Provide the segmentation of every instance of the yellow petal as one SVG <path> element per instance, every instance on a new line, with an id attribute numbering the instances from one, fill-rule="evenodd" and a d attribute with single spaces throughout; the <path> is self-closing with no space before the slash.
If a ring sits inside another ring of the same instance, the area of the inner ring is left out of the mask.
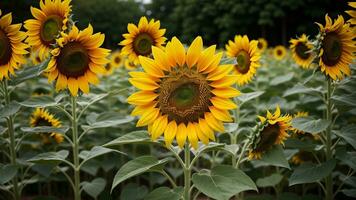
<path id="1" fill-rule="evenodd" d="M 154 122 L 157 118 L 159 114 L 159 110 L 157 108 L 153 108 L 148 110 L 142 115 L 142 116 L 137 123 L 137 125 L 135 126 L 140 127 L 145 126 Z"/>
<path id="2" fill-rule="evenodd" d="M 157 67 L 152 59 L 143 56 L 139 56 L 139 59 L 140 63 L 145 71 L 149 74 L 156 77 L 163 77 L 164 75 L 163 71 Z"/>
<path id="3" fill-rule="evenodd" d="M 241 94 L 240 93 L 237 89 L 236 89 L 232 87 L 226 87 L 224 88 L 218 88 L 214 89 L 211 91 L 214 95 L 225 98 L 230 98 L 235 97 Z"/>
<path id="4" fill-rule="evenodd" d="M 71 77 L 69 78 L 68 79 L 68 88 L 70 92 L 72 95 L 73 96 L 77 96 L 78 90 L 78 84 L 76 79 Z"/>
<path id="5" fill-rule="evenodd" d="M 199 124 L 195 123 L 194 122 L 195 129 L 196 127 L 196 132 L 199 139 L 201 141 L 206 145 L 209 143 L 209 139 L 201 130 Z"/>
<path id="6" fill-rule="evenodd" d="M 194 127 L 193 123 L 189 122 L 187 127 L 187 131 L 188 139 L 193 148 L 196 149 L 198 148 L 198 139 L 195 126 Z"/>
<path id="7" fill-rule="evenodd" d="M 229 99 L 222 98 L 218 97 L 212 97 L 210 100 L 212 104 L 216 107 L 220 109 L 227 110 L 233 109 L 237 108 L 237 105 Z"/>
<path id="8" fill-rule="evenodd" d="M 199 119 L 199 127 L 203 134 L 209 138 L 210 140 L 215 141 L 215 137 L 214 132 L 209 126 L 205 119 Z"/>
<path id="9" fill-rule="evenodd" d="M 210 105 L 209 109 L 215 118 L 219 120 L 227 122 L 231 122 L 233 121 L 228 111 L 216 108 L 217 107 L 211 106 Z"/>
<path id="10" fill-rule="evenodd" d="M 127 100 L 129 104 L 140 105 L 144 105 L 149 103 L 155 100 L 158 96 L 159 95 L 155 93 L 150 91 L 140 91 L 131 95 Z"/>
<path id="11" fill-rule="evenodd" d="M 216 120 L 216 118 L 209 112 L 207 112 L 204 114 L 205 118 L 206 121 L 211 128 L 219 132 L 224 132 L 224 127 L 221 121 Z"/>
<path id="12" fill-rule="evenodd" d="M 182 148 L 184 147 L 186 141 L 187 135 L 187 129 L 184 123 L 180 123 L 177 128 L 176 139 L 179 147 Z"/>
<path id="13" fill-rule="evenodd" d="M 159 86 L 156 82 L 151 79 L 147 78 L 129 78 L 129 82 L 134 86 L 139 89 L 143 90 L 152 91 L 158 88 L 159 88 Z"/>
<path id="14" fill-rule="evenodd" d="M 155 140 L 162 135 L 167 126 L 168 121 L 168 117 L 169 116 L 165 115 L 163 116 L 162 116 L 157 119 L 156 120 L 153 124 L 152 129 L 152 136 L 151 136 L 153 140 Z"/>
<path id="15" fill-rule="evenodd" d="M 164 134 L 164 138 L 167 149 L 168 148 L 172 145 L 171 144 L 175 137 L 177 132 L 177 125 L 175 121 L 170 121 L 172 122 L 169 122 L 165 130 Z"/>
<path id="16" fill-rule="evenodd" d="M 175 56 L 176 64 L 177 62 L 179 66 L 183 66 L 185 62 L 185 49 L 182 43 L 175 37 L 173 37 L 172 40 L 172 46 L 175 50 Z"/>
<path id="17" fill-rule="evenodd" d="M 197 62 L 201 53 L 201 52 L 203 48 L 203 42 L 201 37 L 199 36 L 197 37 L 196 37 L 188 49 L 186 57 L 186 62 L 189 67 L 190 67 L 194 66 Z"/>

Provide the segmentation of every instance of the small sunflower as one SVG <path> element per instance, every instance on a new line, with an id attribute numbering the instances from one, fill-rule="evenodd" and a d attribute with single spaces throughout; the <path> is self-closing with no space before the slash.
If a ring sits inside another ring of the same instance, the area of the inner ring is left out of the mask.
<path id="1" fill-rule="evenodd" d="M 36 109 L 32 114 L 30 118 L 30 126 L 33 127 L 43 126 L 56 127 L 56 128 L 61 127 L 61 123 L 55 116 L 51 114 L 46 110 L 42 108 L 36 108 Z M 62 134 L 53 132 L 49 133 L 41 134 L 43 141 L 46 144 L 50 143 L 49 138 L 50 137 L 52 137 L 58 144 L 63 142 L 64 138 Z"/>
<path id="2" fill-rule="evenodd" d="M 268 46 L 268 44 L 267 40 L 263 38 L 259 38 L 258 41 L 257 48 L 262 52 L 266 50 Z"/>
<path id="3" fill-rule="evenodd" d="M 235 36 L 234 41 L 230 41 L 226 44 L 227 56 L 231 58 L 236 58 L 237 63 L 234 67 L 234 74 L 237 75 L 237 80 L 236 80 L 239 85 L 243 85 L 251 82 L 252 77 L 256 74 L 256 70 L 260 65 L 260 54 L 257 48 L 258 41 L 254 40 L 249 41 L 248 37 L 246 35 L 242 36 L 238 35 L 239 36 Z"/>
<path id="4" fill-rule="evenodd" d="M 12 14 L 10 13 L 2 16 L 2 13 L 0 9 L 0 82 L 4 77 L 9 80 L 9 73 L 15 76 L 15 70 L 19 69 L 21 65 L 26 63 L 26 59 L 24 55 L 28 53 L 25 49 L 29 47 L 22 42 L 26 37 L 25 33 L 21 31 L 21 24 L 12 24 Z"/>
<path id="5" fill-rule="evenodd" d="M 71 5 L 70 7 L 71 0 L 40 0 L 40 9 L 31 7 L 31 13 L 35 19 L 26 20 L 24 26 L 27 30 L 27 36 L 26 42 L 39 52 L 39 55 L 42 60 L 49 55 L 49 53 L 56 41 L 56 38 L 59 36 L 60 32 L 67 30 L 69 16 L 71 11 Z"/>
<path id="6" fill-rule="evenodd" d="M 125 68 L 130 71 L 135 70 L 136 70 L 138 66 L 136 65 L 128 59 L 126 59 L 125 62 Z"/>
<path id="7" fill-rule="evenodd" d="M 345 12 L 350 15 L 351 18 L 347 21 L 352 25 L 356 25 L 356 10 L 355 9 L 346 11 Z M 353 8 L 356 8 L 356 2 L 348 2 L 348 5 Z"/>
<path id="8" fill-rule="evenodd" d="M 286 48 L 284 46 L 280 45 L 276 46 L 273 50 L 273 55 L 276 60 L 281 60 L 286 56 L 287 52 Z"/>
<path id="9" fill-rule="evenodd" d="M 292 163 L 296 165 L 299 165 L 306 162 L 314 162 L 315 160 L 315 159 L 312 154 L 311 152 L 305 151 L 304 150 L 300 150 L 300 151 L 296 153 L 296 154 L 292 156 L 291 160 L 291 164 Z"/>
<path id="10" fill-rule="evenodd" d="M 356 49 L 355 43 L 353 40 L 355 37 L 354 33 L 350 27 L 350 25 L 344 22 L 344 18 L 339 15 L 337 19 L 333 22 L 331 18 L 327 14 L 325 17 L 326 24 L 324 26 L 318 23 L 319 29 L 321 36 L 321 48 L 319 54 L 320 59 L 319 64 L 321 71 L 334 80 L 342 80 L 344 75 L 351 76 L 351 71 L 349 66 L 352 62 L 354 58 L 353 54 Z"/>
<path id="11" fill-rule="evenodd" d="M 296 39 L 291 39 L 290 42 L 290 47 L 292 54 L 292 56 L 296 63 L 301 66 L 301 67 L 306 69 L 310 67 L 310 66 L 313 61 L 314 57 L 312 52 L 311 51 L 313 47 L 313 46 L 306 35 L 304 33 L 302 36 Z"/>
<path id="12" fill-rule="evenodd" d="M 51 82 L 56 79 L 56 90 L 58 91 L 68 88 L 70 92 L 75 97 L 80 89 L 84 94 L 89 92 L 89 83 L 93 84 L 97 84 L 99 81 L 96 74 L 105 74 L 105 65 L 110 61 L 106 58 L 109 54 L 110 50 L 99 47 L 103 44 L 105 35 L 100 33 L 93 34 L 93 27 L 90 25 L 85 29 L 80 32 L 76 26 L 72 26 L 71 31 L 67 34 L 63 33 L 61 38 L 57 39 L 58 47 L 51 51 L 52 57 L 45 71 L 48 72 L 48 81 Z"/>
<path id="13" fill-rule="evenodd" d="M 30 60 L 33 65 L 38 65 L 44 61 L 46 58 L 47 60 L 48 55 L 43 58 L 42 59 L 39 55 L 39 52 L 32 49 L 30 53 Z"/>
<path id="14" fill-rule="evenodd" d="M 116 51 L 112 53 L 110 57 L 110 64 L 115 67 L 121 67 L 122 65 L 124 60 L 122 55 L 120 51 Z"/>
<path id="15" fill-rule="evenodd" d="M 308 117 L 309 115 L 309 113 L 307 112 L 296 112 L 298 113 L 294 114 L 293 118 Z M 296 134 L 303 134 L 306 132 L 297 129 L 295 128 L 290 129 Z"/>
<path id="16" fill-rule="evenodd" d="M 249 159 L 261 159 L 263 153 L 264 153 L 273 147 L 273 145 L 284 144 L 284 142 L 289 136 L 287 131 L 291 129 L 291 121 L 292 117 L 288 115 L 281 115 L 280 109 L 278 105 L 274 114 L 272 114 L 267 110 L 267 117 L 258 116 L 261 122 L 260 126 L 261 126 L 257 133 L 252 140 L 252 143 L 250 147 L 249 156 L 248 154 Z"/>
<path id="17" fill-rule="evenodd" d="M 154 21 L 156 20 L 151 19 L 149 23 L 146 17 L 141 17 L 141 18 L 137 26 L 131 23 L 129 23 L 127 27 L 129 33 L 123 34 L 124 40 L 118 44 L 123 46 L 121 51 L 123 56 L 128 56 L 131 62 L 134 62 L 135 66 L 139 64 L 139 56 L 145 56 L 147 57 L 151 55 L 153 46 L 161 48 L 161 46 L 165 43 L 166 39 L 163 35 L 165 34 L 166 29 L 160 29 L 160 20 Z"/>
<path id="18" fill-rule="evenodd" d="M 129 103 L 136 106 L 132 113 L 133 116 L 141 116 L 137 124 L 138 127 L 147 126 L 152 139 L 154 140 L 164 134 L 164 139 L 167 147 L 169 147 L 175 138 L 178 144 L 182 149 L 187 139 L 195 150 L 198 146 L 198 141 L 202 141 L 205 145 L 211 140 L 215 140 L 214 131 L 223 132 L 224 130 L 223 122 L 232 122 L 229 110 L 237 107 L 230 98 L 239 95 L 239 91 L 230 86 L 236 81 L 236 76 L 228 75 L 233 69 L 233 65 L 219 65 L 223 52 L 215 54 L 215 45 L 204 50 L 202 38 L 198 37 L 194 40 L 188 49 L 186 50 L 181 42 L 174 36 L 171 41 L 167 43 L 166 47 L 162 49 L 156 47 L 152 47 L 153 55 L 153 59 L 142 56 L 139 57 L 144 72 L 130 72 L 131 78 L 129 79 L 130 83 L 141 90 L 133 94 L 127 99 Z"/>

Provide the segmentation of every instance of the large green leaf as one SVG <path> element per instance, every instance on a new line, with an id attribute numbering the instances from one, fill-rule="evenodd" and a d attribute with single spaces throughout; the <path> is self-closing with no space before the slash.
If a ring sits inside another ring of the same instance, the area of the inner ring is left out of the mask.
<path id="1" fill-rule="evenodd" d="M 356 198 L 356 189 L 344 189 L 340 191 L 345 194 L 347 196 Z"/>
<path id="2" fill-rule="evenodd" d="M 52 132 L 65 134 L 69 129 L 69 127 L 56 127 L 44 126 L 41 126 L 37 127 L 23 127 L 20 129 L 24 132 L 35 133 L 50 133 Z"/>
<path id="3" fill-rule="evenodd" d="M 184 190 L 182 187 L 178 187 L 174 189 L 171 189 L 167 187 L 161 187 L 157 188 L 148 194 L 144 199 L 147 200 L 178 200 L 182 199 L 183 191 Z"/>
<path id="4" fill-rule="evenodd" d="M 267 152 L 263 154 L 261 160 L 259 161 L 266 163 L 270 165 L 282 167 L 290 169 L 290 167 L 287 159 L 285 155 L 284 156 L 283 147 L 282 149 L 281 145 L 276 145 L 271 149 L 267 151 Z"/>
<path id="5" fill-rule="evenodd" d="M 99 146 L 94 146 L 90 151 L 84 150 L 80 152 L 79 157 L 83 160 L 81 164 L 82 165 L 86 162 L 92 159 L 105 154 L 113 152 L 122 153 L 122 152 L 115 150 Z"/>
<path id="6" fill-rule="evenodd" d="M 110 142 L 103 145 L 105 147 L 110 147 L 110 148 L 126 144 L 134 144 L 151 143 L 158 143 L 153 141 L 150 139 L 149 134 L 147 131 L 135 131 L 126 134 Z"/>
<path id="7" fill-rule="evenodd" d="M 13 115 L 18 112 L 21 107 L 17 102 L 11 102 L 10 104 L 5 106 L 1 108 L 0 109 L 0 119 L 3 118 L 8 117 L 12 115 Z"/>
<path id="8" fill-rule="evenodd" d="M 18 167 L 14 165 L 8 164 L 6 165 L 1 166 L 0 164 L 0 185 L 2 185 L 8 182 L 15 176 L 16 176 Z"/>
<path id="9" fill-rule="evenodd" d="M 49 61 L 49 59 L 47 59 L 47 60 L 43 62 L 36 66 L 30 67 L 26 67 L 16 73 L 16 75 L 14 78 L 10 79 L 10 84 L 13 85 L 17 85 L 29 79 L 31 79 L 40 75 L 47 66 Z"/>
<path id="10" fill-rule="evenodd" d="M 106 184 L 106 180 L 102 178 L 96 178 L 90 182 L 85 181 L 81 183 L 84 191 L 89 195 L 95 199 L 96 199 L 101 192 L 104 191 Z"/>
<path id="11" fill-rule="evenodd" d="M 315 144 L 313 144 L 313 142 L 309 140 L 305 141 L 302 141 L 298 139 L 294 138 L 288 138 L 285 142 L 285 147 L 291 149 L 301 149 L 305 151 L 313 151 L 315 149 L 317 145 Z"/>
<path id="12" fill-rule="evenodd" d="M 348 125 L 350 126 L 343 127 L 340 132 L 340 133 L 337 132 L 336 134 L 340 137 L 342 138 L 348 143 L 355 149 L 356 149 L 356 125 Z"/>
<path id="13" fill-rule="evenodd" d="M 129 183 L 122 188 L 120 196 L 120 200 L 142 200 L 147 195 L 148 191 L 147 187 L 143 185 L 141 186 L 134 183 Z"/>
<path id="14" fill-rule="evenodd" d="M 58 101 L 57 103 L 54 98 L 50 96 L 34 96 L 29 99 L 19 103 L 20 104 L 23 106 L 28 107 L 34 108 L 41 107 L 45 107 L 54 106 L 58 105 Z"/>
<path id="15" fill-rule="evenodd" d="M 134 120 L 134 118 L 130 116 L 128 116 L 124 118 L 119 113 L 113 112 L 107 112 L 109 113 L 104 113 L 97 116 L 94 122 L 89 124 L 88 128 L 92 129 L 99 128 L 103 128 L 112 127 L 128 123 Z M 85 127 L 87 127 L 86 125 Z"/>
<path id="16" fill-rule="evenodd" d="M 255 91 L 257 92 L 243 93 L 239 96 L 237 97 L 239 101 L 241 101 L 243 103 L 248 102 L 248 101 L 258 97 L 262 95 L 263 93 L 264 95 L 264 91 Z"/>
<path id="17" fill-rule="evenodd" d="M 243 171 L 234 168 L 230 166 L 220 165 L 222 166 L 217 166 L 211 169 L 210 173 L 203 172 L 196 173 L 193 175 L 192 180 L 196 188 L 203 193 L 208 196 L 215 199 L 220 200 L 229 200 L 233 196 L 243 191 L 250 190 L 257 190 L 255 183 L 251 179 L 250 177 L 246 175 Z"/>
<path id="18" fill-rule="evenodd" d="M 62 151 L 54 152 L 48 152 L 39 154 L 32 158 L 26 161 L 36 163 L 51 164 L 55 164 L 55 165 L 66 161 L 65 159 L 68 157 L 69 153 L 67 150 L 60 150 Z"/>
<path id="19" fill-rule="evenodd" d="M 272 187 L 280 183 L 283 178 L 283 176 L 282 175 L 278 173 L 275 173 L 268 176 L 261 178 L 257 179 L 256 184 L 259 187 Z"/>
<path id="20" fill-rule="evenodd" d="M 271 86 L 275 86 L 289 81 L 293 79 L 294 73 L 292 72 L 289 73 L 282 76 L 278 76 L 272 79 L 270 83 Z"/>
<path id="21" fill-rule="evenodd" d="M 310 94 L 321 93 L 323 91 L 322 88 L 323 87 L 314 88 L 310 88 L 306 87 L 303 85 L 297 84 L 299 85 L 296 85 L 292 88 L 289 89 L 284 92 L 283 97 L 285 97 L 296 94 Z"/>
<path id="22" fill-rule="evenodd" d="M 162 170 L 164 165 L 168 162 L 168 159 L 159 160 L 156 158 L 152 156 L 141 156 L 124 164 L 116 174 L 114 178 L 112 186 L 111 191 L 119 184 L 124 181 L 130 178 L 141 174 L 150 171 L 158 171 Z"/>
<path id="23" fill-rule="evenodd" d="M 225 144 L 220 143 L 216 143 L 212 142 L 207 145 L 200 145 L 198 149 L 196 150 L 198 151 L 194 151 L 192 152 L 196 155 L 201 155 L 203 153 L 216 150 L 221 150 L 224 146 Z"/>
<path id="24" fill-rule="evenodd" d="M 305 132 L 312 133 L 319 133 L 326 130 L 330 124 L 330 122 L 326 120 L 322 119 L 317 119 L 317 120 L 310 117 L 302 117 L 298 118 L 294 118 L 292 121 L 292 126 L 297 129 Z"/>
<path id="25" fill-rule="evenodd" d="M 354 108 L 356 105 L 356 93 L 353 94 L 340 96 L 332 96 L 332 99 L 339 105 L 353 106 Z"/>
<path id="26" fill-rule="evenodd" d="M 330 174 L 332 172 L 336 165 L 336 160 L 333 159 L 326 162 L 322 163 L 318 165 L 308 164 L 303 164 L 294 170 L 294 171 L 289 179 L 289 186 L 306 183 L 311 183 L 319 181 L 323 178 Z"/>

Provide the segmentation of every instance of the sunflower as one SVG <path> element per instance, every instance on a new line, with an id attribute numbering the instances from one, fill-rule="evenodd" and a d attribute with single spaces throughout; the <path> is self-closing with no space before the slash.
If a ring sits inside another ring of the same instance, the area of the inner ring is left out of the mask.
<path id="1" fill-rule="evenodd" d="M 33 127 L 43 126 L 56 127 L 56 128 L 61 127 L 61 122 L 46 110 L 42 108 L 36 108 L 34 112 L 32 114 L 30 118 L 30 126 Z M 50 143 L 49 137 L 52 137 L 58 144 L 62 142 L 63 142 L 64 138 L 62 134 L 54 132 L 49 133 L 41 134 L 43 141 L 46 144 Z"/>
<path id="2" fill-rule="evenodd" d="M 292 156 L 291 161 L 291 163 L 296 164 L 294 165 L 299 165 L 306 162 L 314 162 L 315 160 L 311 152 L 306 151 L 302 150 L 300 150 L 300 151 L 296 153 L 296 154 Z"/>
<path id="3" fill-rule="evenodd" d="M 290 42 L 290 47 L 292 54 L 292 56 L 296 63 L 301 66 L 301 67 L 306 69 L 310 67 L 310 66 L 313 61 L 314 57 L 312 52 L 311 51 L 313 47 L 313 46 L 306 35 L 304 33 L 302 36 L 296 39 L 291 39 Z"/>
<path id="4" fill-rule="evenodd" d="M 110 64 L 115 67 L 121 67 L 121 64 L 122 66 L 124 59 L 123 61 L 123 56 L 122 56 L 120 51 L 116 51 L 112 53 L 110 57 Z"/>
<path id="5" fill-rule="evenodd" d="M 109 54 L 111 50 L 100 48 L 104 41 L 105 36 L 100 33 L 93 34 L 93 29 L 90 24 L 86 29 L 80 32 L 76 26 L 72 26 L 71 31 L 67 34 L 63 33 L 61 38 L 57 39 L 58 47 L 51 51 L 52 57 L 45 71 L 49 73 L 48 78 L 49 83 L 56 79 L 56 90 L 58 91 L 68 88 L 70 92 L 75 97 L 80 89 L 84 94 L 89 92 L 89 83 L 93 84 L 97 84 L 99 81 L 96 74 L 105 74 L 105 65 L 110 61 L 106 58 Z"/>
<path id="6" fill-rule="evenodd" d="M 0 82 L 4 77 L 9 79 L 9 73 L 15 76 L 15 70 L 19 69 L 22 64 L 26 63 L 26 58 L 23 56 L 28 53 L 25 49 L 29 47 L 22 42 L 26 36 L 24 32 L 20 31 L 21 28 L 21 24 L 12 24 L 12 14 L 10 13 L 2 16 L 2 13 L 0 9 Z"/>
<path id="7" fill-rule="evenodd" d="M 31 7 L 31 13 L 35 19 L 26 20 L 24 26 L 27 30 L 27 36 L 26 42 L 39 52 L 39 55 L 42 60 L 51 53 L 50 51 L 55 43 L 57 38 L 61 32 L 67 30 L 68 26 L 69 17 L 71 10 L 71 5 L 70 7 L 71 0 L 40 0 L 40 9 Z"/>
<path id="8" fill-rule="evenodd" d="M 230 41 L 226 44 L 227 56 L 231 58 L 235 58 L 237 62 L 234 66 L 234 72 L 237 76 L 237 81 L 238 85 L 242 85 L 246 84 L 250 82 L 252 78 L 256 73 L 257 68 L 260 66 L 259 59 L 260 61 L 260 54 L 257 48 L 258 41 L 254 40 L 249 41 L 248 37 L 246 35 L 242 36 L 238 35 L 239 36 L 235 36 L 234 41 Z"/>
<path id="9" fill-rule="evenodd" d="M 175 37 L 162 49 L 153 46 L 153 59 L 142 56 L 139 57 L 144 72 L 130 72 L 130 83 L 141 90 L 133 94 L 128 99 L 128 103 L 132 104 L 136 106 L 132 113 L 133 116 L 142 116 L 137 123 L 137 127 L 147 126 L 152 139 L 154 140 L 164 134 L 164 139 L 167 147 L 169 147 L 175 138 L 180 148 L 182 148 L 186 142 L 187 138 L 194 149 L 198 148 L 198 141 L 202 141 L 205 145 L 211 140 L 215 140 L 214 131 L 223 132 L 224 130 L 223 122 L 232 122 L 229 110 L 238 107 L 229 99 L 239 95 L 239 91 L 230 86 L 236 81 L 236 76 L 228 74 L 233 70 L 233 65 L 219 65 L 223 52 L 215 53 L 215 45 L 204 50 L 202 38 L 198 37 L 193 41 L 190 47 L 186 50 L 180 41 Z"/>
<path id="10" fill-rule="evenodd" d="M 48 58 L 49 55 L 47 55 L 43 58 L 42 59 L 39 55 L 39 52 L 32 49 L 30 55 L 30 60 L 33 65 L 38 65 L 44 61 L 44 60 Z"/>
<path id="11" fill-rule="evenodd" d="M 261 127 L 258 132 L 252 140 L 252 142 L 250 146 L 249 155 L 248 154 L 249 159 L 261 159 L 263 153 L 264 153 L 273 147 L 273 145 L 284 144 L 284 142 L 289 136 L 287 131 L 291 129 L 291 121 L 292 117 L 288 115 L 281 115 L 279 106 L 278 105 L 274 114 L 272 114 L 267 110 L 267 117 L 258 116 L 260 120 L 261 124 L 260 125 Z"/>
<path id="12" fill-rule="evenodd" d="M 268 46 L 268 44 L 267 40 L 266 40 L 263 38 L 259 38 L 258 41 L 257 48 L 262 52 L 266 50 Z"/>
<path id="13" fill-rule="evenodd" d="M 320 59 L 319 64 L 321 71 L 325 73 L 325 75 L 331 77 L 333 80 L 342 79 L 344 75 L 351 76 L 351 71 L 349 66 L 352 62 L 354 58 L 353 52 L 355 52 L 356 48 L 355 44 L 353 40 L 355 38 L 352 30 L 349 25 L 344 23 L 344 18 L 339 15 L 337 19 L 333 22 L 331 18 L 327 15 L 325 15 L 326 24 L 324 26 L 318 23 L 319 29 L 321 36 L 321 48 L 319 54 Z"/>
<path id="14" fill-rule="evenodd" d="M 160 29 L 160 20 L 154 21 L 156 20 L 151 19 L 149 23 L 146 17 L 141 17 L 141 18 L 137 26 L 131 23 L 129 23 L 127 27 L 129 33 L 123 34 L 124 40 L 118 44 L 123 46 L 122 51 L 122 55 L 127 56 L 135 65 L 139 65 L 139 56 L 150 56 L 152 52 L 152 48 L 153 46 L 161 48 L 162 44 L 164 44 L 166 40 L 164 36 L 166 29 Z"/>
<path id="15" fill-rule="evenodd" d="M 346 11 L 345 12 L 351 16 L 351 17 L 352 18 L 347 21 L 352 25 L 356 25 L 356 13 L 355 9 Z M 352 7 L 353 8 L 356 8 L 356 2 L 348 2 L 348 5 Z"/>
<path id="16" fill-rule="evenodd" d="M 280 45 L 276 46 L 273 50 L 273 54 L 275 59 L 277 60 L 281 60 L 286 56 L 287 52 L 286 48 L 284 46 Z"/>
<path id="17" fill-rule="evenodd" d="M 139 66 L 136 65 L 128 59 L 126 59 L 125 62 L 125 67 L 126 69 L 131 71 L 132 70 L 138 69 L 136 68 Z"/>

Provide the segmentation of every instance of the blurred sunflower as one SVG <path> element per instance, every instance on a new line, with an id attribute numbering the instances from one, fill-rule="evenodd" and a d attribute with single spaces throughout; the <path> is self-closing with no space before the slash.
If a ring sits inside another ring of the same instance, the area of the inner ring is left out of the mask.
<path id="1" fill-rule="evenodd" d="M 298 113 L 294 114 L 293 118 L 308 117 L 309 115 L 309 113 L 307 112 L 296 112 Z M 293 127 L 291 130 L 296 134 L 303 134 L 306 132 L 297 129 Z"/>
<path id="2" fill-rule="evenodd" d="M 352 17 L 347 21 L 352 25 L 356 25 L 356 13 L 355 9 L 346 11 L 344 11 Z M 350 7 L 355 8 L 356 8 L 356 2 L 348 2 L 348 4 Z"/>
<path id="3" fill-rule="evenodd" d="M 10 13 L 2 16 L 2 12 L 0 9 L 0 69 L 0 82 L 4 77 L 9 80 L 9 73 L 15 76 L 15 70 L 19 69 L 22 64 L 26 63 L 26 58 L 23 56 L 29 52 L 25 49 L 29 47 L 24 43 L 22 42 L 26 36 L 24 32 L 20 31 L 21 27 L 21 24 L 12 24 L 12 14 Z"/>
<path id="4" fill-rule="evenodd" d="M 24 26 L 27 30 L 27 36 L 26 42 L 39 52 L 39 55 L 42 60 L 49 55 L 49 53 L 56 41 L 56 39 L 60 34 L 60 32 L 67 30 L 68 20 L 71 10 L 71 5 L 70 7 L 71 0 L 40 0 L 40 9 L 31 7 L 31 13 L 35 19 L 26 20 Z"/>
<path id="5" fill-rule="evenodd" d="M 300 151 L 296 153 L 296 154 L 292 156 L 291 160 L 291 164 L 292 163 L 296 165 L 299 165 L 306 162 L 311 162 L 315 161 L 315 158 L 314 158 L 312 153 L 307 151 L 301 150 Z"/>
<path id="6" fill-rule="evenodd" d="M 273 50 L 273 55 L 276 60 L 281 60 L 286 56 L 287 52 L 286 48 L 284 46 L 280 45 L 276 46 Z"/>
<path id="7" fill-rule="evenodd" d="M 313 61 L 314 57 L 312 52 L 311 51 L 313 47 L 313 46 L 306 35 L 304 33 L 302 36 L 296 39 L 291 39 L 290 42 L 290 47 L 292 54 L 292 56 L 296 63 L 302 67 L 302 68 L 307 69 L 311 66 L 311 64 Z"/>
<path id="8" fill-rule="evenodd" d="M 48 56 L 48 55 L 43 58 L 42 59 L 39 55 L 39 52 L 32 49 L 30 53 L 30 60 L 33 65 L 38 65 L 44 61 Z"/>
<path id="9" fill-rule="evenodd" d="M 137 69 L 137 65 L 136 65 L 128 59 L 126 59 L 124 64 L 126 69 L 130 71 L 133 70 Z"/>
<path id="10" fill-rule="evenodd" d="M 260 120 L 262 126 L 252 140 L 252 144 L 251 144 L 248 157 L 251 159 L 261 159 L 263 153 L 264 153 L 270 149 L 275 145 L 280 144 L 284 145 L 284 142 L 289 136 L 287 131 L 291 129 L 291 121 L 292 117 L 288 115 L 281 115 L 279 106 L 278 105 L 274 114 L 271 114 L 268 110 L 266 117 L 258 116 Z"/>
<path id="11" fill-rule="evenodd" d="M 230 41 L 226 44 L 227 56 L 231 58 L 236 58 L 237 63 L 234 67 L 234 73 L 237 77 L 236 81 L 239 85 L 243 85 L 251 82 L 252 77 L 256 74 L 256 70 L 260 65 L 259 61 L 260 59 L 260 54 L 257 48 L 258 41 L 254 40 L 249 41 L 248 37 L 246 35 L 242 36 L 238 35 L 239 36 L 235 36 L 234 41 Z"/>
<path id="12" fill-rule="evenodd" d="M 42 108 L 36 108 L 34 112 L 32 114 L 30 118 L 30 126 L 33 127 L 43 126 L 56 127 L 56 128 L 61 127 L 61 122 L 46 110 Z M 58 144 L 63 142 L 64 138 L 62 134 L 53 132 L 49 133 L 47 133 L 41 134 L 42 139 L 44 144 L 48 144 L 51 142 L 50 141 L 49 137 L 53 138 Z"/>
<path id="13" fill-rule="evenodd" d="M 112 74 L 113 74 L 114 70 L 116 67 L 115 67 L 110 63 L 109 63 L 105 65 L 105 73 L 102 75 L 108 76 Z"/>
<path id="14" fill-rule="evenodd" d="M 258 41 L 257 48 L 262 52 L 266 50 L 268 46 L 268 44 L 267 40 L 266 40 L 263 38 L 259 38 Z"/>
<path id="15" fill-rule="evenodd" d="M 110 57 L 110 64 L 115 67 L 121 67 L 121 64 L 122 66 L 124 60 L 122 55 L 121 55 L 120 51 L 116 51 L 112 53 Z"/>
<path id="16" fill-rule="evenodd" d="M 152 139 L 154 140 L 164 134 L 164 139 L 167 147 L 169 147 L 175 138 L 180 148 L 182 148 L 186 142 L 187 138 L 192 147 L 197 149 L 199 140 L 206 144 L 211 140 L 215 140 L 214 131 L 223 132 L 224 130 L 223 122 L 232 122 L 229 110 L 238 107 L 229 99 L 239 95 L 239 91 L 230 86 L 236 81 L 236 76 L 228 75 L 233 69 L 233 65 L 219 65 L 223 52 L 215 54 L 215 45 L 204 50 L 202 38 L 198 37 L 194 40 L 188 49 L 186 50 L 181 42 L 175 37 L 163 49 L 152 47 L 153 55 L 153 59 L 142 56 L 138 57 L 145 72 L 130 72 L 131 78 L 129 80 L 131 84 L 141 90 L 133 94 L 128 98 L 128 103 L 132 104 L 136 106 L 132 113 L 133 116 L 142 116 L 137 123 L 137 127 L 147 126 Z"/>
<path id="17" fill-rule="evenodd" d="M 80 89 L 83 93 L 89 93 L 89 83 L 93 84 L 97 84 L 99 81 L 96 74 L 105 74 L 105 65 L 110 61 L 106 58 L 109 54 L 110 50 L 99 47 L 103 44 L 105 35 L 100 33 L 93 34 L 93 29 L 90 24 L 86 29 L 79 31 L 77 27 L 73 25 L 71 31 L 67 34 L 63 33 L 61 38 L 57 39 L 58 47 L 51 51 L 52 57 L 45 71 L 48 72 L 48 81 L 51 82 L 56 80 L 56 90 L 58 91 L 68 88 L 70 92 L 75 97 Z"/>
<path id="18" fill-rule="evenodd" d="M 326 22 L 325 26 L 318 23 L 319 29 L 321 36 L 321 48 L 319 54 L 320 59 L 319 64 L 321 71 L 325 73 L 325 75 L 330 77 L 334 80 L 342 80 L 344 75 L 351 76 L 351 71 L 349 66 L 352 62 L 354 58 L 353 54 L 356 49 L 355 42 L 352 40 L 355 38 L 355 34 L 349 24 L 344 24 L 344 18 L 339 15 L 337 19 L 333 22 L 331 18 L 327 15 L 325 15 L 325 20 Z"/>
<path id="19" fill-rule="evenodd" d="M 161 48 L 162 44 L 164 44 L 166 40 L 164 36 L 166 29 L 160 29 L 160 20 L 154 21 L 156 20 L 151 19 L 149 23 L 146 17 L 141 17 L 141 18 L 137 26 L 131 23 L 128 24 L 127 28 L 129 33 L 123 34 L 124 40 L 118 44 L 123 46 L 121 51 L 123 56 L 128 56 L 129 60 L 136 65 L 140 64 L 139 63 L 139 56 L 145 56 L 147 57 L 151 55 L 152 51 L 152 46 Z"/>

